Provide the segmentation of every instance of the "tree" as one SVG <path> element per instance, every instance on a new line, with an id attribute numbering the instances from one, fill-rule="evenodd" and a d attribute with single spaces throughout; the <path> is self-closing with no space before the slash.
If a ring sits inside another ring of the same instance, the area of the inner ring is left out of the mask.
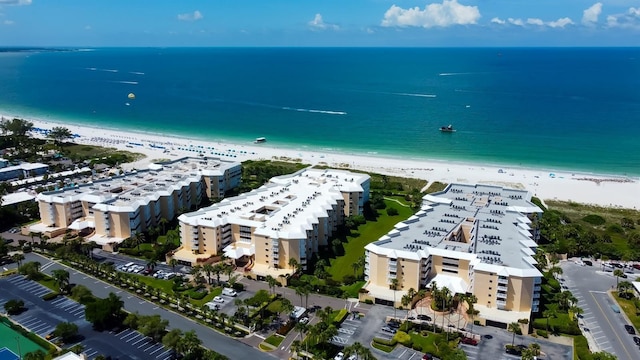
<path id="1" fill-rule="evenodd" d="M 547 309 L 543 311 L 542 315 L 546 318 L 546 330 L 548 333 L 549 329 L 549 320 L 551 317 L 555 317 L 557 313 L 557 304 L 547 304 Z"/>
<path id="2" fill-rule="evenodd" d="M 267 275 L 265 279 L 271 292 L 274 293 L 275 293 L 275 288 L 278 283 L 276 279 L 270 275 Z"/>
<path id="3" fill-rule="evenodd" d="M 22 358 L 24 360 L 45 360 L 47 356 L 47 354 L 43 351 L 39 349 L 38 350 L 31 352 L 26 353 Z"/>
<path id="4" fill-rule="evenodd" d="M 396 292 L 398 288 L 399 284 L 399 282 L 397 278 L 396 278 L 391 279 L 391 280 L 389 288 L 392 290 L 393 290 L 394 300 L 394 305 L 393 303 L 394 311 L 394 318 L 397 318 L 396 309 L 396 304 L 395 306 L 396 300 Z"/>
<path id="5" fill-rule="evenodd" d="M 577 302 L 577 299 L 573 296 L 571 292 L 567 290 L 555 295 L 555 299 L 558 303 L 560 307 L 560 309 L 562 309 L 566 310 L 570 308 L 571 304 Z"/>
<path id="6" fill-rule="evenodd" d="M 512 342 L 512 346 L 514 345 L 515 341 L 515 335 L 519 332 L 521 331 L 520 326 L 521 325 L 517 322 L 511 322 L 513 323 L 509 323 L 507 330 L 513 333 Z"/>
<path id="7" fill-rule="evenodd" d="M 178 265 L 178 261 L 174 258 L 172 258 L 171 260 L 170 258 L 169 264 L 172 268 L 173 271 L 175 271 L 175 267 Z"/>
<path id="8" fill-rule="evenodd" d="M 301 268 L 299 262 L 294 258 L 290 258 L 288 262 L 289 267 L 293 269 L 294 269 L 294 273 L 295 273 L 299 272 Z"/>
<path id="9" fill-rule="evenodd" d="M 178 345 L 181 340 L 182 336 L 182 332 L 181 330 L 176 328 L 171 330 L 163 336 L 162 340 L 162 344 L 166 347 L 176 352 L 177 349 L 179 345 Z"/>
<path id="10" fill-rule="evenodd" d="M 152 270 L 150 271 L 154 270 L 157 265 L 157 261 L 154 259 L 153 259 L 149 261 L 146 266 L 147 266 L 147 269 Z"/>
<path id="11" fill-rule="evenodd" d="M 99 299 L 86 305 L 85 312 L 85 316 L 86 320 L 92 323 L 94 328 L 100 330 L 112 327 L 117 325 L 123 320 L 122 312 L 123 302 L 118 296 L 110 292 L 108 297 L 104 299 Z"/>
<path id="12" fill-rule="evenodd" d="M 594 353 L 591 354 L 591 358 L 594 360 L 617 360 L 617 357 L 609 353 L 602 351 Z"/>
<path id="13" fill-rule="evenodd" d="M 13 299 L 8 301 L 4 304 L 4 308 L 6 312 L 10 315 L 16 315 L 22 313 L 25 309 L 24 305 L 24 301 L 20 300 Z"/>
<path id="14" fill-rule="evenodd" d="M 61 269 L 57 269 L 52 271 L 52 276 L 54 281 L 59 288 L 60 292 L 62 293 L 66 293 L 69 287 L 70 283 L 70 275 L 68 271 Z"/>
<path id="15" fill-rule="evenodd" d="M 18 253 L 11 256 L 12 260 L 17 263 L 17 264 L 19 268 L 22 264 L 22 261 L 25 260 L 25 256 L 21 253 Z"/>
<path id="16" fill-rule="evenodd" d="M 67 343 L 78 335 L 78 327 L 76 324 L 69 322 L 63 322 L 58 324 L 53 332 L 53 335 L 60 338 L 63 342 Z"/>
<path id="17" fill-rule="evenodd" d="M 619 279 L 620 277 L 624 277 L 625 275 L 622 269 L 617 269 L 613 271 L 613 274 L 616 278 L 616 288 L 618 285 Z"/>
<path id="18" fill-rule="evenodd" d="M 73 138 L 73 134 L 72 133 L 68 128 L 64 127 L 58 127 L 58 126 L 52 128 L 47 136 L 48 138 L 53 139 L 56 144 L 60 145 L 66 140 Z"/>
<path id="19" fill-rule="evenodd" d="M 162 228 L 162 233 L 163 235 L 166 234 L 166 225 L 168 224 L 169 220 L 163 217 L 159 220 L 159 224 Z"/>
<path id="20" fill-rule="evenodd" d="M 621 297 L 629 299 L 629 298 L 633 296 L 633 286 L 631 282 L 627 281 L 621 281 L 617 286 L 618 296 Z"/>
<path id="21" fill-rule="evenodd" d="M 143 233 L 141 232 L 136 232 L 134 235 L 132 240 L 133 240 L 137 247 L 137 250 L 140 251 L 140 245 L 145 242 L 145 237 Z"/>
<path id="22" fill-rule="evenodd" d="M 196 335 L 195 331 L 192 330 L 185 333 L 178 343 L 176 350 L 181 354 L 187 357 L 194 353 L 201 345 L 201 341 Z"/>
<path id="23" fill-rule="evenodd" d="M 160 341 L 162 338 L 162 336 L 165 332 L 168 325 L 168 321 L 161 318 L 160 315 L 153 315 L 149 316 L 141 316 L 138 321 L 139 325 L 137 330 L 144 335 L 149 337 L 153 339 L 153 341 Z"/>
<path id="24" fill-rule="evenodd" d="M 309 294 L 309 289 L 305 286 L 299 286 L 295 288 L 295 291 L 296 295 L 300 296 L 301 304 L 300 306 L 303 306 L 303 297 Z"/>
<path id="25" fill-rule="evenodd" d="M 202 270 L 206 275 L 208 284 L 210 285 L 212 284 L 212 280 L 211 276 L 214 271 L 214 268 L 212 264 L 208 263 L 204 265 L 203 264 Z"/>
<path id="26" fill-rule="evenodd" d="M 412 299 L 408 294 L 406 294 L 402 296 L 401 301 L 402 306 L 407 309 L 407 318 L 409 317 L 409 313 L 411 309 L 410 310 L 409 304 L 411 303 Z"/>
<path id="27" fill-rule="evenodd" d="M 25 142 L 26 133 L 33 129 L 33 123 L 22 119 L 15 118 L 11 120 L 3 118 L 0 122 L 0 129 L 4 135 L 11 133 L 11 138 L 16 149 L 20 149 L 19 144 Z"/>

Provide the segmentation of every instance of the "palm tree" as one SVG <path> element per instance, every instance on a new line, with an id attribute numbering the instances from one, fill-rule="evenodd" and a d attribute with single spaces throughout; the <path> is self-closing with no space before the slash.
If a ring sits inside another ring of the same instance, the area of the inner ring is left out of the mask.
<path id="1" fill-rule="evenodd" d="M 173 271 L 175 271 L 175 267 L 179 264 L 178 263 L 177 259 L 173 258 L 171 260 L 170 258 L 169 264 L 172 268 Z"/>
<path id="2" fill-rule="evenodd" d="M 629 298 L 629 293 L 633 288 L 633 286 L 631 282 L 627 281 L 621 281 L 617 286 L 618 296 L 620 297 Z"/>
<path id="3" fill-rule="evenodd" d="M 140 245 L 145 242 L 143 241 L 145 240 L 144 235 L 142 232 L 136 232 L 132 239 L 137 246 L 138 251 L 140 251 Z"/>
<path id="4" fill-rule="evenodd" d="M 11 258 L 13 261 L 17 263 L 18 267 L 19 267 L 22 265 L 22 261 L 25 260 L 25 256 L 23 254 L 19 253 L 12 255 Z"/>
<path id="5" fill-rule="evenodd" d="M 151 260 L 147 263 L 147 268 L 150 270 L 154 270 L 157 265 L 157 261 L 153 259 Z"/>
<path id="6" fill-rule="evenodd" d="M 360 263 L 358 261 L 351 263 L 351 266 L 354 272 L 354 276 L 358 277 L 357 276 L 357 273 L 358 271 L 361 267 Z"/>
<path id="7" fill-rule="evenodd" d="M 392 278 L 390 284 L 390 289 L 393 290 L 394 298 L 393 304 L 394 310 L 394 318 L 397 318 L 396 309 L 396 292 L 399 285 L 399 282 L 397 278 Z"/>
<path id="8" fill-rule="evenodd" d="M 69 283 L 70 275 L 68 271 L 60 269 L 57 269 L 52 271 L 52 276 L 54 280 L 54 281 L 58 286 L 60 290 L 61 293 L 65 293 L 69 285 Z"/>
<path id="9" fill-rule="evenodd" d="M 622 269 L 617 269 L 613 271 L 613 274 L 616 278 L 616 288 L 618 285 L 619 279 L 620 277 L 624 277 L 625 275 Z"/>
<path id="10" fill-rule="evenodd" d="M 515 336 L 520 330 L 520 324 L 517 322 L 513 322 L 508 325 L 508 331 L 513 333 L 512 342 L 512 346 L 514 345 L 515 341 Z"/>
<path id="11" fill-rule="evenodd" d="M 288 262 L 289 267 L 293 269 L 294 269 L 294 273 L 295 273 L 299 272 L 301 264 L 300 266 L 299 262 L 294 258 L 290 258 Z"/>
<path id="12" fill-rule="evenodd" d="M 559 304 L 561 309 L 568 309 L 572 303 L 578 302 L 577 301 L 577 300 L 572 294 L 570 291 L 566 290 L 561 293 L 557 294 L 556 294 L 555 298 L 558 303 Z"/>
<path id="13" fill-rule="evenodd" d="M 538 270 L 542 271 L 546 268 L 548 264 L 546 255 L 543 250 L 542 251 L 539 247 L 533 257 L 535 259 L 537 263 L 536 268 L 537 266 Z"/>
<path id="14" fill-rule="evenodd" d="M 213 267 L 212 271 L 216 277 L 216 283 L 218 286 L 221 282 L 220 281 L 220 277 L 223 271 L 224 271 L 223 266 L 225 265 L 221 262 L 217 262 Z"/>
<path id="15" fill-rule="evenodd" d="M 162 340 L 162 344 L 166 347 L 170 349 L 175 353 L 178 347 L 181 340 L 182 335 L 182 331 L 179 329 L 175 328 L 173 329 L 163 336 Z"/>
<path id="16" fill-rule="evenodd" d="M 200 282 L 202 278 L 202 270 L 203 270 L 201 265 L 197 265 L 193 266 L 190 272 L 193 276 L 193 279 L 196 284 L 200 283 Z"/>
<path id="17" fill-rule="evenodd" d="M 409 313 L 411 309 L 409 306 L 413 298 L 408 295 L 410 294 L 406 294 L 402 296 L 401 301 L 402 306 L 406 308 L 407 312 L 407 318 L 409 317 Z"/>
<path id="18" fill-rule="evenodd" d="M 275 294 L 275 288 L 277 283 L 278 283 L 276 279 L 272 276 L 271 275 L 267 275 L 265 279 L 271 292 Z"/>
<path id="19" fill-rule="evenodd" d="M 211 285 L 212 281 L 211 276 L 214 270 L 213 265 L 209 263 L 206 264 L 202 266 L 202 270 L 206 275 L 208 284 Z"/>
<path id="20" fill-rule="evenodd" d="M 578 317 L 582 314 L 584 313 L 584 311 L 583 309 L 579 307 L 574 305 L 575 306 L 571 306 L 569 310 L 573 316 Z"/>
<path id="21" fill-rule="evenodd" d="M 299 351 L 300 351 L 301 343 L 299 340 L 294 340 L 291 344 L 290 346 L 291 350 L 294 354 L 294 355 L 296 359 Z"/>
<path id="22" fill-rule="evenodd" d="M 555 277 L 557 277 L 557 275 L 562 275 L 563 273 L 562 267 L 561 269 L 560 267 L 553 265 L 548 271 L 548 273 Z"/>
<path id="23" fill-rule="evenodd" d="M 547 319 L 546 322 L 546 330 L 548 333 L 549 329 L 549 320 L 551 317 L 555 317 L 557 313 L 557 309 L 558 305 L 556 304 L 547 304 L 547 309 L 543 311 L 542 315 Z"/>
<path id="24" fill-rule="evenodd" d="M 201 346 L 201 341 L 196 335 L 195 331 L 192 330 L 185 333 L 181 340 L 178 342 L 177 351 L 185 356 L 191 354 L 195 350 Z"/>
<path id="25" fill-rule="evenodd" d="M 163 235 L 166 234 L 166 223 L 167 225 L 169 221 L 165 218 L 164 217 L 160 219 L 158 223 L 162 228 L 162 233 Z"/>

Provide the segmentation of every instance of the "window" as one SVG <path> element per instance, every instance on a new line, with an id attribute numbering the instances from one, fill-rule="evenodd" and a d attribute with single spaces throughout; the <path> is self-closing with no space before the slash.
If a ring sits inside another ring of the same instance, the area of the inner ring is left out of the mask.
<path id="1" fill-rule="evenodd" d="M 489 283 L 492 283 L 492 280 L 489 280 Z"/>

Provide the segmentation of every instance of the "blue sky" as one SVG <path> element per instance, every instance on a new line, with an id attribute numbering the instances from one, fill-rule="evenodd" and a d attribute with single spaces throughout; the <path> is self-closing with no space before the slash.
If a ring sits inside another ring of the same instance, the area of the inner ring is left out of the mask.
<path id="1" fill-rule="evenodd" d="M 640 0 L 320 0 L 43 0 L 0 0 L 0 46 L 636 46 L 640 45 Z"/>

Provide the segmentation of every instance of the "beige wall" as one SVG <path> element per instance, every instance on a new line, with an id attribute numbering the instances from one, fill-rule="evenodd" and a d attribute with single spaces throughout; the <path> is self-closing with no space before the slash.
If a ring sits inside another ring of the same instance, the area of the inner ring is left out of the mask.
<path id="1" fill-rule="evenodd" d="M 402 290 L 407 290 L 411 288 L 417 291 L 420 287 L 420 262 L 413 260 L 404 260 L 399 258 L 398 261 L 399 272 L 398 273 L 398 279 Z"/>
<path id="2" fill-rule="evenodd" d="M 473 291 L 478 300 L 478 304 L 492 308 L 496 308 L 496 298 L 495 296 L 498 283 L 497 282 L 497 275 L 485 272 L 479 271 L 474 271 L 474 284 Z"/>
<path id="3" fill-rule="evenodd" d="M 507 295 L 507 309 L 515 311 L 530 311 L 533 297 L 534 278 L 527 278 L 509 277 L 509 286 Z"/>

